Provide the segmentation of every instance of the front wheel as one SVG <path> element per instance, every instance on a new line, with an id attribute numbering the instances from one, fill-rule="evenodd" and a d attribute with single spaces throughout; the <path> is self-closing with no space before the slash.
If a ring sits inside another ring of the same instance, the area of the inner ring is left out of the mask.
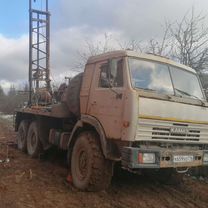
<path id="1" fill-rule="evenodd" d="M 71 173 L 74 186 L 83 191 L 98 191 L 106 189 L 110 184 L 112 176 L 112 172 L 113 164 L 111 161 L 105 159 L 100 146 L 97 134 L 91 131 L 87 131 L 80 134 L 77 138 L 74 146 L 72 151 L 71 160 Z"/>

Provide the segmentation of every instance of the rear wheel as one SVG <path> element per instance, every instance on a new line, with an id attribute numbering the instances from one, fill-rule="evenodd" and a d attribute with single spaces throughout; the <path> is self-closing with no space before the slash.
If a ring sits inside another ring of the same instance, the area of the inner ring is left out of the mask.
<path id="1" fill-rule="evenodd" d="M 17 140 L 17 145 L 18 149 L 24 152 L 28 151 L 27 150 L 27 134 L 29 125 L 29 121 L 24 120 L 22 121 L 21 122 L 18 129 Z"/>
<path id="2" fill-rule="evenodd" d="M 97 134 L 91 131 L 87 131 L 80 134 L 77 139 L 72 151 L 71 162 L 71 173 L 74 186 L 81 190 L 86 191 L 97 191 L 105 189 L 109 186 L 111 181 L 112 175 L 112 162 L 105 159 L 100 147 Z"/>
<path id="3" fill-rule="evenodd" d="M 40 154 L 42 151 L 42 146 L 39 136 L 39 132 L 37 122 L 36 123 L 35 121 L 30 124 L 27 136 L 27 151 L 30 156 L 34 158 L 37 158 Z"/>

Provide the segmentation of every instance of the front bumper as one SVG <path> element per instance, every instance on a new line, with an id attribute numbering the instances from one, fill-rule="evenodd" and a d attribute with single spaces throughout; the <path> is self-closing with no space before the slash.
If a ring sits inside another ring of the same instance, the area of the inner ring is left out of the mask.
<path id="1" fill-rule="evenodd" d="M 133 169 L 154 168 L 158 168 L 156 169 L 163 168 L 180 168 L 184 167 L 188 168 L 200 166 L 204 166 L 208 165 L 208 162 L 204 162 L 203 160 L 205 152 L 207 155 L 208 151 L 208 150 L 192 150 L 176 149 L 150 148 L 146 149 L 130 147 L 124 147 L 121 152 L 122 154 L 122 159 L 121 159 L 123 167 L 129 169 Z M 141 163 L 139 160 L 139 153 L 154 153 L 155 155 L 155 163 L 149 164 Z M 173 158 L 175 157 L 173 156 L 191 156 L 194 160 L 190 162 L 175 162 Z"/>

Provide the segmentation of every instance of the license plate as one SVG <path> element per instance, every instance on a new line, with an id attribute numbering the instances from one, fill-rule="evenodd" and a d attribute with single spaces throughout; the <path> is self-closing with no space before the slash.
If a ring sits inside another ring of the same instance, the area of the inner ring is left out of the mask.
<path id="1" fill-rule="evenodd" d="M 192 155 L 175 155 L 173 158 L 173 162 L 176 163 L 191 162 L 194 160 L 194 156 Z"/>

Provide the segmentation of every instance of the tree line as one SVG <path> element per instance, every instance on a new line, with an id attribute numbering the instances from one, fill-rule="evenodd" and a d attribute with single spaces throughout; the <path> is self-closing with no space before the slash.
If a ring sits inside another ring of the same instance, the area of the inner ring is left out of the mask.
<path id="1" fill-rule="evenodd" d="M 18 91 L 14 86 L 15 85 L 11 85 L 9 90 L 8 93 L 5 93 L 4 90 L 0 84 L 0 112 L 2 112 L 8 114 L 13 114 L 16 108 L 24 105 L 24 102 L 27 102 L 28 98 L 28 88 L 26 84 L 24 88 L 22 91 Z"/>

